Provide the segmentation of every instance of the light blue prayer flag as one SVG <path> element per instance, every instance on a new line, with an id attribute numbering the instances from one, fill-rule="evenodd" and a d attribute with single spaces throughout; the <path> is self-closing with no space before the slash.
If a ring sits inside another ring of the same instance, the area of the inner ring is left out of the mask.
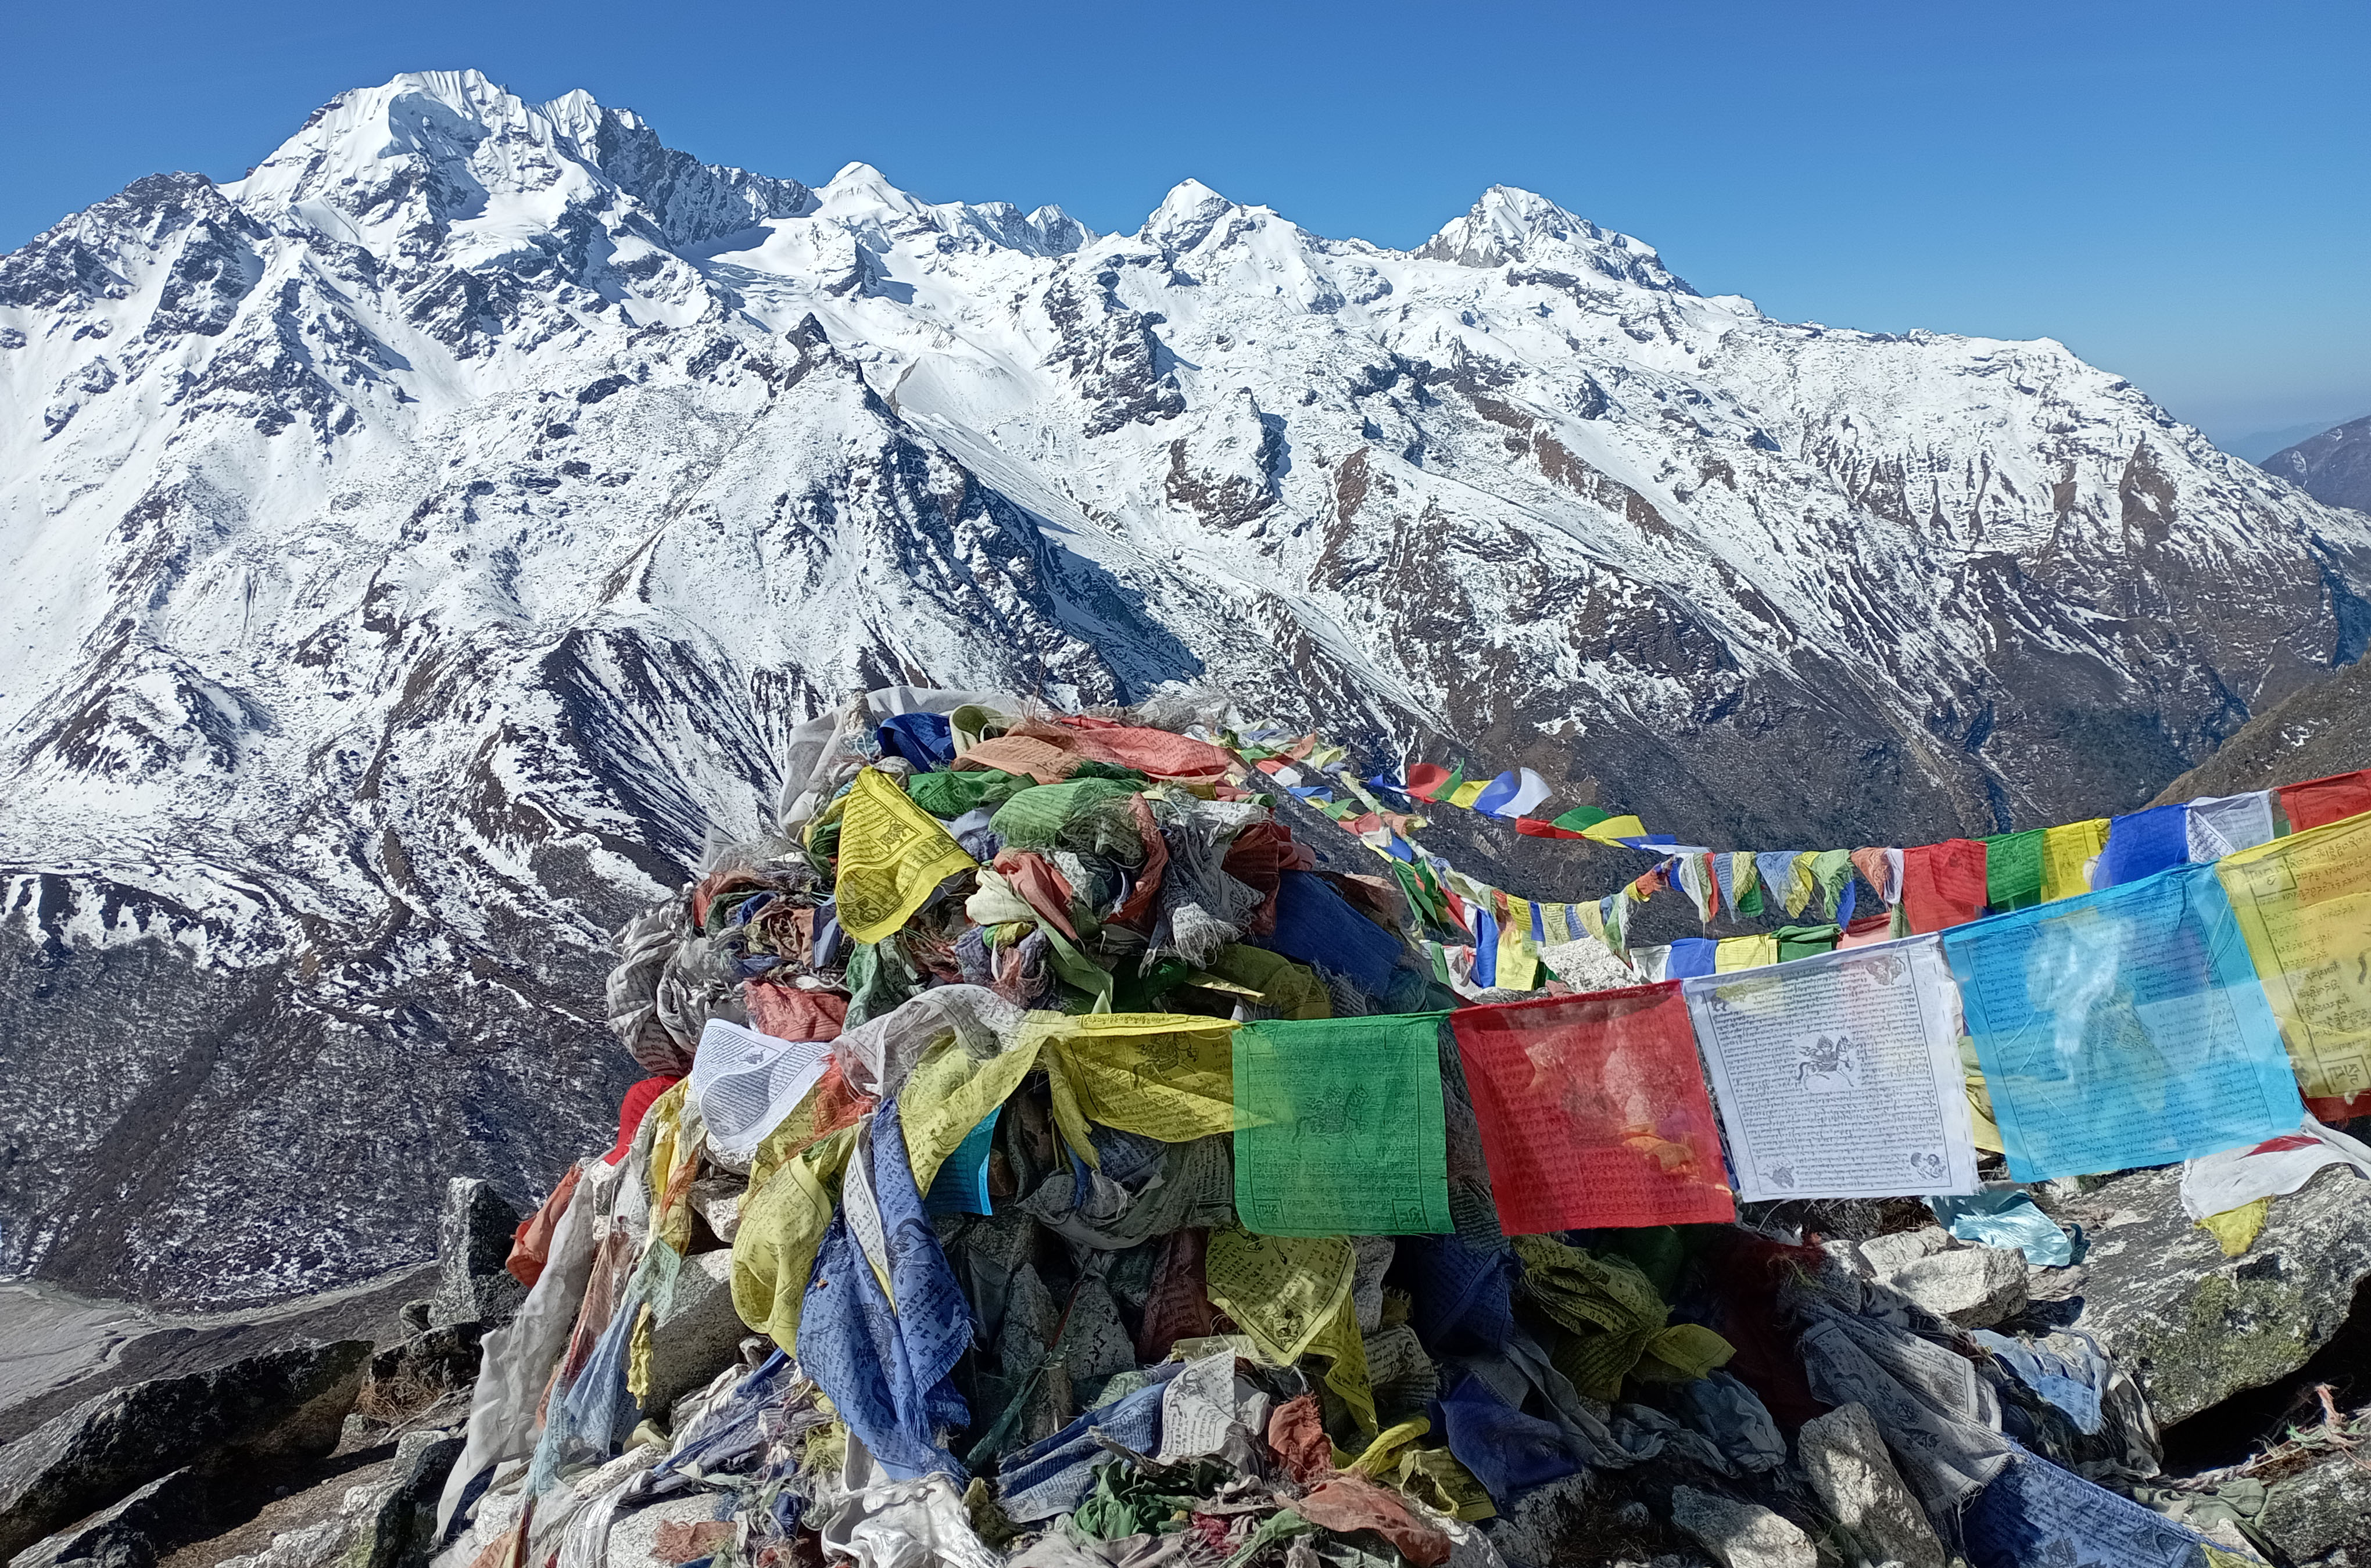
<path id="1" fill-rule="evenodd" d="M 989 1160 L 1001 1108 L 1000 1104 L 973 1128 L 954 1152 L 942 1164 L 923 1202 L 926 1213 L 990 1215 L 993 1211 L 989 1187 Z"/>
<path id="2" fill-rule="evenodd" d="M 2282 1039 L 2213 866 L 2196 864 L 2116 887 L 1980 920 L 1942 933 L 1945 951 L 1957 979 L 2013 1181 L 2019 1182 L 2165 1164 L 2277 1136 L 2295 1128 L 2303 1108 Z"/>

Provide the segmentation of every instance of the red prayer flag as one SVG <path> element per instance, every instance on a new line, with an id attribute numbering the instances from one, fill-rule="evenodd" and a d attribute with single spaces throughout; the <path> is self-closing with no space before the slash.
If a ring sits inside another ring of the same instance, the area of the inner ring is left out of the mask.
<path id="1" fill-rule="evenodd" d="M 2293 832 L 2301 832 L 2371 810 L 2371 769 L 2356 771 L 2282 787 L 2274 792 Z"/>
<path id="2" fill-rule="evenodd" d="M 1408 767 L 1404 783 L 1404 792 L 1430 801 L 1442 785 L 1452 777 L 1451 770 L 1433 764 L 1418 763 Z"/>
<path id="3" fill-rule="evenodd" d="M 1579 1228 L 1731 1222 L 1737 1211 L 1725 1177 L 1718 1130 L 1679 982 L 1458 1010 L 1451 1015 L 1475 1112 L 1501 1224 L 1509 1234 L 1542 1234 Z"/>
<path id="4" fill-rule="evenodd" d="M 1518 817 L 1514 823 L 1519 835 L 1547 838 L 1568 839 L 1579 839 L 1587 837 L 1584 834 L 1556 826 L 1553 821 L 1530 817 Z"/>
<path id="5" fill-rule="evenodd" d="M 1986 847 L 1978 840 L 1950 839 L 1938 844 L 1908 848 L 1903 851 L 1902 902 L 1913 934 L 1925 934 L 1977 919 L 1986 912 Z"/>

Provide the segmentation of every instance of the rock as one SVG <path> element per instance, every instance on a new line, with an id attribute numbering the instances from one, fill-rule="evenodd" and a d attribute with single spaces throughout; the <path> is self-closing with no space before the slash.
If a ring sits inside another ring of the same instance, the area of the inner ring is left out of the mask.
<path id="1" fill-rule="evenodd" d="M 1590 1496 L 1591 1478 L 1586 1470 L 1524 1491 L 1491 1525 L 1489 1541 L 1508 1562 L 1522 1568 L 1544 1568 L 1558 1560 L 1564 1542 L 1575 1538 L 1575 1525 L 1590 1516 L 1595 1506 Z"/>
<path id="2" fill-rule="evenodd" d="M 492 1326 L 479 1320 L 444 1324 L 373 1354 L 368 1380 L 359 1403 L 366 1413 L 385 1419 L 408 1415 L 444 1393 L 470 1386 L 478 1377 L 483 1334 Z"/>
<path id="3" fill-rule="evenodd" d="M 1859 1253 L 1880 1278 L 1907 1267 L 1920 1260 L 1949 1249 L 1955 1244 L 1949 1233 L 1937 1226 L 1876 1236 L 1856 1243 Z"/>
<path id="4" fill-rule="evenodd" d="M 330 1452 L 358 1392 L 371 1347 L 367 1341 L 345 1341 L 276 1351 L 190 1376 L 135 1383 L 93 1397 L 0 1450 L 0 1555 L 11 1556 L 40 1538 L 184 1466 L 202 1479 L 231 1475 L 252 1481 L 260 1468 Z"/>
<path id="5" fill-rule="evenodd" d="M 2371 1208 L 2358 1182 L 2325 1177 L 2273 1202 L 2269 1225 L 2248 1254 L 2227 1260 L 2213 1239 L 2191 1222 L 2179 1205 L 2180 1166 L 2122 1175 L 2058 1205 L 2060 1216 L 2083 1224 L 2088 1242 L 2083 1310 L 2074 1322 L 2134 1372 L 2161 1422 L 2169 1426 L 2211 1408 L 2241 1390 L 2273 1384 L 2299 1367 L 2345 1323 L 2359 1283 L 2371 1273 Z"/>
<path id="6" fill-rule="evenodd" d="M 501 1320 L 515 1310 L 526 1291 L 504 1268 L 520 1216 L 486 1181 L 474 1178 L 453 1178 L 439 1218 L 438 1243 L 440 1283 L 430 1307 L 430 1325 L 437 1327 L 464 1322 Z"/>
<path id="7" fill-rule="evenodd" d="M 404 1327 L 415 1333 L 427 1331 L 431 1326 L 432 1299 L 420 1298 L 405 1302 L 399 1309 L 399 1318 Z"/>
<path id="8" fill-rule="evenodd" d="M 1872 1563 L 1894 1563 L 1903 1568 L 1945 1568 L 1949 1558 L 1924 1512 L 1902 1479 L 1886 1448 L 1882 1435 L 1865 1406 L 1853 1402 L 1804 1424 L 1798 1436 L 1798 1459 L 1815 1494 L 1847 1535 L 1857 1560 Z"/>
<path id="9" fill-rule="evenodd" d="M 739 1178 L 705 1177 L 691 1182 L 687 1195 L 690 1205 L 721 1241 L 730 1245 L 737 1233 L 741 1206 L 746 1192 L 746 1182 Z"/>
<path id="10" fill-rule="evenodd" d="M 730 1251 L 716 1250 L 684 1260 L 667 1309 L 652 1324 L 651 1388 L 642 1405 L 646 1412 L 665 1412 L 679 1396 L 705 1386 L 721 1370 L 738 1360 L 740 1341 L 748 1332 L 732 1303 Z"/>
<path id="11" fill-rule="evenodd" d="M 465 1446 L 459 1430 L 409 1433 L 398 1442 L 397 1479 L 344 1557 L 348 1568 L 424 1568 L 434 1552 L 436 1539 L 435 1515 L 444 1482 Z"/>
<path id="12" fill-rule="evenodd" d="M 1965 1328 L 1987 1328 L 2020 1311 L 2027 1306 L 2029 1265 L 2019 1251 L 1972 1244 L 1921 1257 L 1879 1278 L 1923 1308 Z"/>
<path id="13" fill-rule="evenodd" d="M 9 1568 L 54 1568 L 61 1563 L 89 1564 L 91 1568 L 150 1568 L 164 1555 L 201 1532 L 211 1512 L 208 1484 L 185 1468 L 151 1482 L 103 1512 L 21 1551 L 9 1561 Z"/>
<path id="14" fill-rule="evenodd" d="M 1671 1511 L 1673 1525 L 1701 1543 L 1724 1568 L 1817 1568 L 1817 1554 L 1803 1530 L 1775 1512 L 1761 1505 L 1682 1486 L 1672 1492 Z"/>
<path id="15" fill-rule="evenodd" d="M 2340 1452 L 2323 1459 L 2311 1469 L 2269 1488 L 2262 1511 L 2253 1522 L 2256 1531 L 2290 1561 L 2303 1568 L 2324 1563 L 2371 1564 L 2371 1472 L 2350 1456 Z"/>

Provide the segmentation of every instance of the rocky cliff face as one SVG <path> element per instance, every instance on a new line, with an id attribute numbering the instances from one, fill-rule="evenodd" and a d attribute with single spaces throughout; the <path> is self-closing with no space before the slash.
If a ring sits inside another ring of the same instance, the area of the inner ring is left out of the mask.
<path id="1" fill-rule="evenodd" d="M 161 174 L 72 217 L 0 262 L 0 988 L 12 1008 L 1 1082 L 0 1260 L 108 1293 L 236 1300 L 362 1276 L 425 1246 L 438 1184 L 475 1170 L 520 1197 L 589 1144 L 628 1070 L 593 1019 L 604 930 L 679 878 L 706 839 L 763 825 L 786 728 L 850 689 L 911 681 L 1106 702 L 1194 680 L 1347 738 L 1534 766 L 1564 788 L 1728 843 L 1906 842 L 2136 805 L 2256 711 L 2365 646 L 2371 525 L 2234 460 L 2062 346 L 1793 326 L 1686 287 L 1645 244 L 1501 187 L 1414 252 L 1322 237 L 1188 181 L 1133 235 L 1096 235 L 1056 209 L 921 202 L 858 164 L 819 187 L 701 165 L 582 94 L 536 107 L 466 73 L 417 75 L 339 97 L 238 183 Z"/>
<path id="2" fill-rule="evenodd" d="M 2371 415 L 2338 425 L 2264 458 L 2261 467 L 2268 472 L 2289 480 L 2328 504 L 2371 511 Z"/>

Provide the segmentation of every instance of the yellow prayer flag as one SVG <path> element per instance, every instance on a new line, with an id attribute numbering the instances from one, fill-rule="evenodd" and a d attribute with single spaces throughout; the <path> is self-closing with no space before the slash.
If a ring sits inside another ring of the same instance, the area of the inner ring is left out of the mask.
<path id="1" fill-rule="evenodd" d="M 2225 857 L 2216 863 L 2218 875 L 2307 1097 L 2342 1096 L 2371 1090 L 2371 815 L 2333 823 Z"/>
<path id="2" fill-rule="evenodd" d="M 1538 952 L 1531 935 L 1532 905 L 1526 901 L 1508 897 L 1502 917 L 1498 916 L 1498 928 L 1496 959 L 1495 985 L 1502 989 L 1532 990 L 1537 984 Z"/>
<path id="3" fill-rule="evenodd" d="M 1048 1073 L 1051 1110 L 1067 1144 L 1087 1163 L 1099 1167 L 1099 1158 L 1087 1135 L 1090 1121 L 1174 1144 L 1228 1133 L 1234 1129 L 1232 1023 L 1197 1015 L 1110 1013 L 1072 1016 L 1035 1012 L 1024 1032 L 1024 1044 L 1038 1046 Z"/>
<path id="4" fill-rule="evenodd" d="M 1363 1432 L 1375 1433 L 1378 1424 L 1352 1291 L 1356 1253 L 1347 1239 L 1255 1236 L 1236 1226 L 1210 1232 L 1206 1265 L 1208 1298 L 1236 1321 L 1265 1355 L 1281 1366 L 1291 1366 L 1305 1353 L 1332 1358 L 1324 1381 L 1348 1406 Z"/>
<path id="5" fill-rule="evenodd" d="M 1645 836 L 1646 831 L 1643 824 L 1636 814 L 1625 814 L 1612 817 L 1581 830 L 1583 836 L 1596 841 L 1611 843 L 1625 837 Z"/>
<path id="6" fill-rule="evenodd" d="M 749 1329 L 769 1334 L 781 1350 L 794 1354 L 800 1312 L 816 1253 L 834 1210 L 840 1177 L 856 1144 L 856 1128 L 850 1125 L 829 1135 L 788 1161 L 763 1186 L 753 1186 L 745 1199 L 732 1248 L 731 1284 L 735 1310 Z"/>
<path id="7" fill-rule="evenodd" d="M 1783 907 L 1789 917 L 1799 917 L 1818 893 L 1818 882 L 1812 866 L 1818 856 L 1812 852 L 1803 852 L 1797 855 L 1792 864 L 1789 882 L 1781 894 Z"/>
<path id="8" fill-rule="evenodd" d="M 1476 780 L 1462 784 L 1446 797 L 1447 803 L 1470 809 L 1486 786 L 1486 781 Z"/>
<path id="9" fill-rule="evenodd" d="M 2087 864 L 2103 851 L 2110 825 L 2109 819 L 2101 818 L 2045 829 L 2043 836 L 2041 898 L 2045 903 L 2089 892 L 2085 871 Z"/>
<path id="10" fill-rule="evenodd" d="M 901 928 L 945 878 L 974 867 L 976 863 L 932 816 L 917 805 L 886 776 L 870 767 L 861 770 L 847 799 L 839 843 L 835 899 L 839 925 L 860 942 L 876 942 Z"/>
<path id="11" fill-rule="evenodd" d="M 1011 1047 L 982 1061 L 966 1051 L 959 1036 L 943 1039 L 925 1051 L 898 1091 L 899 1120 L 917 1191 L 927 1194 L 938 1170 L 978 1124 L 996 1111 L 1017 1089 L 1038 1059 L 1040 1041 L 1026 1034 Z"/>
<path id="12" fill-rule="evenodd" d="M 1778 963 L 1778 944 L 1775 935 L 1758 934 L 1724 939 L 1717 942 L 1715 949 L 1715 973 L 1726 973 L 1771 965 Z"/>

